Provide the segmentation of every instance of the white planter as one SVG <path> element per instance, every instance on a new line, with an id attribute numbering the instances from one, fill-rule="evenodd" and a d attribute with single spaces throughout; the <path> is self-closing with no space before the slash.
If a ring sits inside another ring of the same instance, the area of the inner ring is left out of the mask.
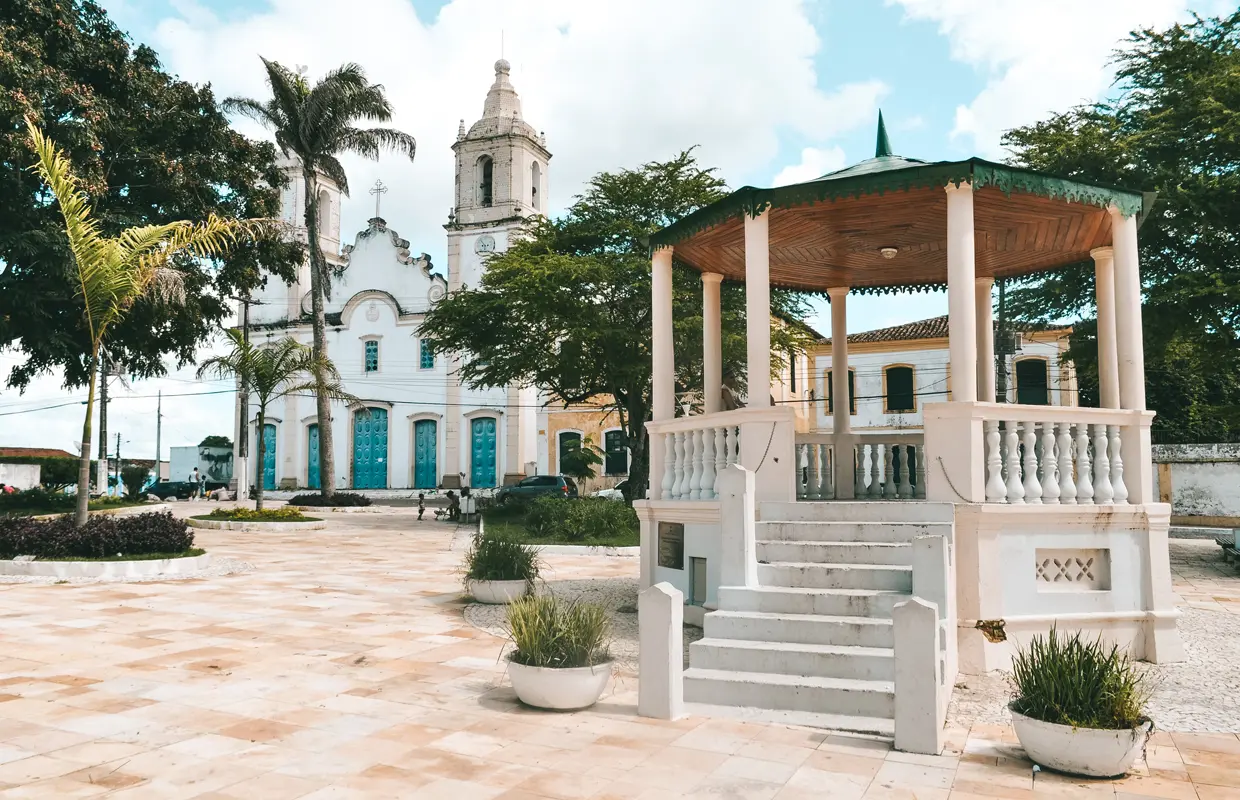
<path id="1" fill-rule="evenodd" d="M 1128 730 L 1105 730 L 1081 728 L 1045 722 L 1022 715 L 1010 709 L 1017 736 L 1030 759 L 1036 763 L 1064 773 L 1093 777 L 1117 777 L 1126 774 L 1143 750 L 1151 732 L 1152 723 L 1148 721 L 1139 727 Z"/>
<path id="2" fill-rule="evenodd" d="M 467 583 L 467 589 L 476 601 L 486 604 L 507 604 L 525 596 L 528 591 L 528 583 L 523 580 L 497 581 L 479 581 L 471 579 Z"/>
<path id="3" fill-rule="evenodd" d="M 527 705 L 539 708 L 555 710 L 578 710 L 594 705 L 605 689 L 612 674 L 612 661 L 591 667 L 569 668 L 556 668 L 534 667 L 509 662 L 508 671 L 515 691 L 519 699 Z"/>

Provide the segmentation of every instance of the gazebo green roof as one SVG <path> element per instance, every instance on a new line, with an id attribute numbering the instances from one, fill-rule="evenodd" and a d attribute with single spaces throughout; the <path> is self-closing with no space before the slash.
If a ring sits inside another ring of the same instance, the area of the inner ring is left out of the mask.
<path id="1" fill-rule="evenodd" d="M 732 279 L 743 279 L 743 218 L 774 208 L 770 235 L 772 284 L 815 290 L 838 284 L 867 288 L 899 286 L 941 287 L 946 279 L 945 254 L 938 237 L 945 239 L 945 185 L 970 182 L 975 191 L 975 218 L 979 235 L 991 234 L 994 248 L 1008 257 L 989 263 L 983 243 L 979 241 L 979 275 L 1017 275 L 1083 262 L 1091 248 L 1109 243 L 1109 223 L 1104 210 L 1113 205 L 1126 215 L 1144 215 L 1155 195 L 1056 176 L 979 158 L 932 162 L 894 155 L 880 111 L 874 157 L 803 183 L 766 189 L 746 186 L 651 235 L 651 247 L 675 245 L 677 260 L 703 272 L 716 271 Z M 903 263 L 868 260 L 886 246 L 899 247 Z M 796 220 L 776 223 L 790 213 Z"/>

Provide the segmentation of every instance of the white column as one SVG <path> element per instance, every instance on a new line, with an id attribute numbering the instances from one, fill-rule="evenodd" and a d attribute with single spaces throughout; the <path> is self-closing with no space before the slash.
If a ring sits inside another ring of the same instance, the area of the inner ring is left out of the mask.
<path id="1" fill-rule="evenodd" d="M 715 273 L 703 273 L 701 277 L 703 288 L 703 375 L 704 407 L 705 413 L 715 413 L 723 410 L 722 405 L 721 303 L 720 296 L 722 275 Z"/>
<path id="2" fill-rule="evenodd" d="M 952 380 L 952 399 L 957 402 L 974 402 L 978 400 L 977 381 L 977 354 L 974 220 L 972 188 L 970 183 L 947 185 L 947 246 L 949 321 L 949 352 Z"/>
<path id="3" fill-rule="evenodd" d="M 657 421 L 674 418 L 674 363 L 672 309 L 673 304 L 672 261 L 673 251 L 671 247 L 655 249 L 652 260 L 652 418 Z"/>
<path id="4" fill-rule="evenodd" d="M 769 223 L 770 213 L 768 209 L 755 217 L 746 216 L 744 223 L 746 310 L 747 332 L 747 406 L 752 407 L 765 407 L 769 405 L 771 392 L 770 369 L 770 298 L 769 275 Z"/>
<path id="5" fill-rule="evenodd" d="M 1119 398 L 1122 409 L 1145 410 L 1145 391 L 1141 297 L 1136 222 L 1135 216 L 1124 217 L 1116 208 L 1112 207 L 1111 214 L 1114 255 L 1114 273 L 1116 346 L 1119 377 Z"/>
<path id="6" fill-rule="evenodd" d="M 833 399 L 832 419 L 835 454 L 835 473 L 836 499 L 851 499 L 854 495 L 854 463 L 850 416 L 851 412 L 848 389 L 847 302 L 848 287 L 834 287 L 828 289 L 831 309 L 832 349 L 832 378 L 831 391 Z"/>
<path id="7" fill-rule="evenodd" d="M 1117 354 L 1114 273 L 1114 251 L 1112 247 L 1098 247 L 1089 252 L 1095 263 L 1095 281 L 1097 313 L 1098 369 L 1100 406 L 1106 408 L 1119 408 L 1119 375 Z"/>
<path id="8" fill-rule="evenodd" d="M 994 277 L 977 277 L 975 281 L 975 298 L 977 334 L 977 354 L 978 400 L 985 402 L 996 402 L 996 386 L 992 295 Z"/>

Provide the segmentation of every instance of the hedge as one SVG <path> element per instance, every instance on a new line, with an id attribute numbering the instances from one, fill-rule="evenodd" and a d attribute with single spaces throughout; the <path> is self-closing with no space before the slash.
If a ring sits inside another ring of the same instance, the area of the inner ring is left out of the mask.
<path id="1" fill-rule="evenodd" d="M 175 518 L 170 512 L 150 512 L 131 516 L 91 516 L 85 526 L 75 528 L 73 517 L 68 515 L 42 521 L 28 517 L 0 518 L 0 560 L 26 555 L 42 558 L 98 558 L 122 555 L 176 554 L 186 552 L 193 547 L 193 532 L 182 519 Z"/>

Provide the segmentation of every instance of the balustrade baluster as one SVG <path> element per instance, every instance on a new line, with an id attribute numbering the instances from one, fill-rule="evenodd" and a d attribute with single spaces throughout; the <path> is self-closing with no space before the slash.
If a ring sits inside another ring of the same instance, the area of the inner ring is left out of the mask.
<path id="1" fill-rule="evenodd" d="M 701 461 L 702 453 L 700 445 L 700 430 L 688 431 L 686 444 L 687 462 L 686 469 L 688 474 L 687 485 L 688 500 L 701 500 L 701 489 L 702 465 Z"/>
<path id="2" fill-rule="evenodd" d="M 834 451 L 831 445 L 821 444 L 820 452 L 819 495 L 825 499 L 836 499 L 834 479 Z"/>
<path id="3" fill-rule="evenodd" d="M 717 482 L 720 475 L 722 475 L 727 465 L 727 450 L 725 429 L 722 427 L 713 428 L 715 467 L 714 471 L 715 479 L 715 484 L 712 484 L 712 489 L 713 497 L 718 497 L 718 491 Z"/>
<path id="4" fill-rule="evenodd" d="M 1006 463 L 1007 475 L 1007 499 L 1010 504 L 1024 504 L 1025 492 L 1021 478 L 1020 445 L 1017 430 L 1017 422 L 1009 420 L 1005 422 Z"/>
<path id="5" fill-rule="evenodd" d="M 867 462 L 868 468 L 869 483 L 867 495 L 872 498 L 881 499 L 882 495 L 882 465 L 883 456 L 881 444 L 871 444 L 869 448 L 869 458 Z"/>
<path id="6" fill-rule="evenodd" d="M 867 478 L 866 457 L 866 451 L 867 445 L 858 443 L 853 447 L 855 480 L 854 491 L 854 498 L 865 498 L 867 494 L 866 476 Z"/>
<path id="7" fill-rule="evenodd" d="M 1075 439 L 1077 482 L 1077 504 L 1094 504 L 1094 495 L 1088 426 L 1086 423 L 1076 423 L 1076 435 Z"/>
<path id="8" fill-rule="evenodd" d="M 726 466 L 731 466 L 739 462 L 739 429 L 735 426 L 730 425 L 725 428 L 726 434 Z"/>
<path id="9" fill-rule="evenodd" d="M 675 465 L 674 434 L 667 433 L 662 435 L 665 445 L 664 473 L 661 485 L 661 499 L 666 500 L 672 500 L 676 499 L 674 495 Z"/>
<path id="10" fill-rule="evenodd" d="M 1105 425 L 1093 424 L 1094 492 L 1095 502 L 1099 504 L 1112 504 L 1114 493 L 1110 478 L 1110 463 L 1108 455 L 1108 439 Z"/>
<path id="11" fill-rule="evenodd" d="M 1037 474 L 1038 462 L 1036 452 L 1036 445 L 1035 422 L 1024 422 L 1020 424 L 1022 428 L 1023 460 L 1023 487 L 1025 491 L 1025 501 L 1030 504 L 1041 504 L 1042 489 Z"/>
<path id="12" fill-rule="evenodd" d="M 1042 422 L 1040 458 L 1042 500 L 1043 504 L 1060 504 L 1060 490 L 1056 449 L 1055 422 Z"/>
<path id="13" fill-rule="evenodd" d="M 820 468 L 819 459 L 819 445 L 816 443 L 811 443 L 807 447 L 806 496 L 812 500 L 820 500 L 818 473 Z"/>
<path id="14" fill-rule="evenodd" d="M 809 446 L 806 444 L 794 444 L 794 451 L 796 499 L 800 500 L 808 498 L 808 494 L 806 474 L 808 470 L 808 450 Z"/>
<path id="15" fill-rule="evenodd" d="M 713 429 L 706 429 L 700 432 L 702 447 L 702 473 L 700 481 L 700 499 L 705 500 L 713 500 L 717 496 L 714 489 L 715 481 L 715 471 L 714 434 Z"/>
<path id="16" fill-rule="evenodd" d="M 915 459 L 916 471 L 916 483 L 914 489 L 915 498 L 920 499 L 925 499 L 926 495 L 926 486 L 925 449 L 924 445 L 915 445 L 913 449 Z"/>
<path id="17" fill-rule="evenodd" d="M 675 476 L 672 491 L 672 499 L 679 500 L 685 499 L 686 493 L 684 489 L 685 485 L 685 439 L 683 431 L 673 434 L 675 442 Z"/>
<path id="18" fill-rule="evenodd" d="M 898 491 L 898 497 L 905 499 L 911 499 L 913 496 L 912 485 L 910 481 L 909 459 L 910 449 L 908 445 L 897 445 L 896 450 L 899 456 L 898 479 L 897 487 Z"/>
<path id="19" fill-rule="evenodd" d="M 1071 424 L 1067 422 L 1059 422 L 1058 427 L 1057 455 L 1058 459 L 1057 466 L 1061 504 L 1076 504 L 1077 491 L 1073 476 L 1073 464 L 1072 453 L 1073 443 L 1070 431 Z"/>
<path id="20" fill-rule="evenodd" d="M 886 444 L 881 447 L 883 447 L 883 488 L 882 497 L 889 500 L 898 498 L 897 492 L 894 459 L 894 445 Z"/>
<path id="21" fill-rule="evenodd" d="M 1113 502 L 1117 504 L 1127 504 L 1129 493 L 1123 478 L 1123 463 L 1121 449 L 1122 442 L 1118 426 L 1107 426 L 1109 442 L 1110 472 L 1113 491 Z"/>
<path id="22" fill-rule="evenodd" d="M 986 494 L 987 501 L 999 503 L 1006 501 L 1007 491 L 1002 474 L 1002 459 L 999 430 L 999 422 L 995 420 L 987 420 L 984 424 L 984 437 L 987 473 Z"/>

